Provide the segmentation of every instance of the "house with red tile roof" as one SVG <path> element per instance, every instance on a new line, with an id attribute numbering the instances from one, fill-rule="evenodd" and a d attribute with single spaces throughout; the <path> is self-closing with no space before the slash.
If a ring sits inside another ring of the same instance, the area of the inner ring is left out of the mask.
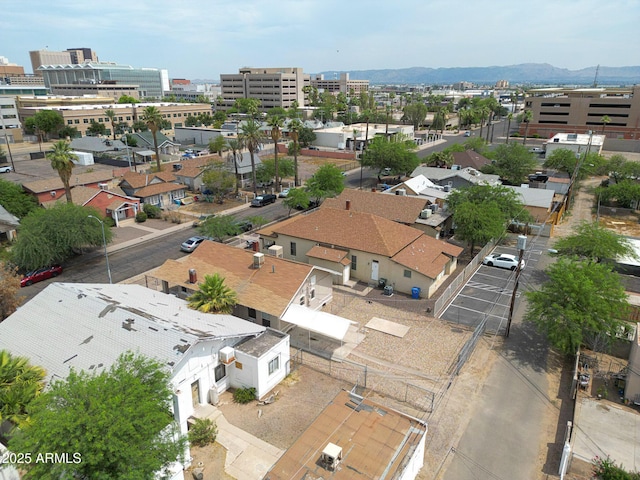
<path id="1" fill-rule="evenodd" d="M 336 283 L 347 284 L 354 279 L 374 285 L 391 285 L 398 292 L 413 293 L 414 288 L 419 288 L 423 297 L 429 298 L 444 280 L 457 267 L 457 259 L 464 249 L 426 235 L 421 230 L 372 214 L 343 209 L 321 208 L 311 214 L 302 215 L 259 231 L 262 249 L 274 245 L 282 247 L 284 258 L 300 261 L 324 267 L 340 273 L 334 278 Z"/>

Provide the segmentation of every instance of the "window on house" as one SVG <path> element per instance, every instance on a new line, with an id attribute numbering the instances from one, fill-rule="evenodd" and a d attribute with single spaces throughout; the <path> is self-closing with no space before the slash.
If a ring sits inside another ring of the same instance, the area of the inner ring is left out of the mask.
<path id="1" fill-rule="evenodd" d="M 271 360 L 268 365 L 269 376 L 270 375 L 278 371 L 280 367 L 279 362 L 280 358 L 281 357 L 277 356 Z"/>
<path id="2" fill-rule="evenodd" d="M 215 367 L 215 381 L 217 382 L 224 378 L 226 375 L 226 367 L 224 364 L 220 364 Z"/>
<path id="3" fill-rule="evenodd" d="M 310 292 L 310 298 L 313 299 L 315 298 L 315 289 L 311 289 Z"/>
<path id="4" fill-rule="evenodd" d="M 351 257 L 351 269 L 354 271 L 358 270 L 357 269 L 357 256 L 353 255 Z"/>
<path id="5" fill-rule="evenodd" d="M 294 242 L 290 242 L 290 255 L 292 256 L 296 256 L 296 250 L 297 252 L 296 243 Z"/>
<path id="6" fill-rule="evenodd" d="M 248 316 L 251 318 L 255 319 L 257 318 L 256 311 L 255 309 L 251 308 L 249 308 L 248 311 Z"/>
<path id="7" fill-rule="evenodd" d="M 409 270 L 405 269 L 404 272 L 404 277 L 407 278 L 411 278 L 411 270 Z"/>
<path id="8" fill-rule="evenodd" d="M 306 297 L 302 296 L 301 295 L 299 304 L 301 305 L 305 305 L 305 298 Z"/>
<path id="9" fill-rule="evenodd" d="M 271 321 L 263 318 L 262 321 L 262 325 L 265 327 L 271 327 Z"/>

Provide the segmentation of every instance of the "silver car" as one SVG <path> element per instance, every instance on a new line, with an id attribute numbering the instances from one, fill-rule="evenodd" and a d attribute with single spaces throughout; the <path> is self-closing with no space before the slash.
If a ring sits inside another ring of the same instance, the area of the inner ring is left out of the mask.
<path id="1" fill-rule="evenodd" d="M 181 244 L 181 248 L 180 249 L 185 252 L 190 253 L 194 251 L 206 238 L 201 236 L 195 236 L 191 237 Z"/>

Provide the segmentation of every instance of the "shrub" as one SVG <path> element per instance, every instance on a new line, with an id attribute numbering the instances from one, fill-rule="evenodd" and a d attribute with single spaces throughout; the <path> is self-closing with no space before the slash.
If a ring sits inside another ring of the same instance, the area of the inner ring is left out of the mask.
<path id="1" fill-rule="evenodd" d="M 625 471 L 622 467 L 617 466 L 608 456 L 605 460 L 596 456 L 593 461 L 593 468 L 592 472 L 595 479 L 608 480 L 636 480 L 640 479 L 640 474 L 637 472 L 630 473 Z"/>
<path id="2" fill-rule="evenodd" d="M 104 221 L 105 225 L 109 227 L 115 227 L 116 223 L 114 219 L 112 217 L 108 216 L 104 218 Z"/>
<path id="3" fill-rule="evenodd" d="M 141 211 L 137 213 L 135 218 L 136 222 L 141 223 L 145 222 L 147 219 L 147 214 L 143 211 Z"/>
<path id="4" fill-rule="evenodd" d="M 149 204 L 144 204 L 143 206 L 143 210 L 146 214 L 148 219 L 157 219 L 161 218 L 162 212 L 161 208 L 155 205 Z"/>
<path id="5" fill-rule="evenodd" d="M 255 400 L 256 396 L 256 389 L 253 387 L 249 388 L 240 388 L 235 390 L 233 394 L 234 401 L 241 404 L 245 404 Z"/>
<path id="6" fill-rule="evenodd" d="M 217 434 L 217 426 L 213 421 L 207 418 L 203 419 L 197 417 L 195 421 L 188 431 L 188 438 L 191 445 L 203 447 L 212 443 L 215 442 Z"/>
<path id="7" fill-rule="evenodd" d="M 521 137 L 521 136 L 519 132 L 515 132 L 510 135 L 512 137 Z"/>

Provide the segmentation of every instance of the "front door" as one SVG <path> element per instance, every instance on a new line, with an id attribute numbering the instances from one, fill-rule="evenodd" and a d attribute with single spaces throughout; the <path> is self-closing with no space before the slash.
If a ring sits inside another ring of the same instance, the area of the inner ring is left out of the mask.
<path id="1" fill-rule="evenodd" d="M 196 381 L 191 384 L 192 400 L 192 404 L 194 408 L 198 406 L 200 402 L 199 385 L 199 381 Z"/>
<path id="2" fill-rule="evenodd" d="M 373 260 L 371 264 L 371 280 L 378 282 L 379 274 L 378 272 L 379 270 L 379 265 L 378 261 Z"/>

